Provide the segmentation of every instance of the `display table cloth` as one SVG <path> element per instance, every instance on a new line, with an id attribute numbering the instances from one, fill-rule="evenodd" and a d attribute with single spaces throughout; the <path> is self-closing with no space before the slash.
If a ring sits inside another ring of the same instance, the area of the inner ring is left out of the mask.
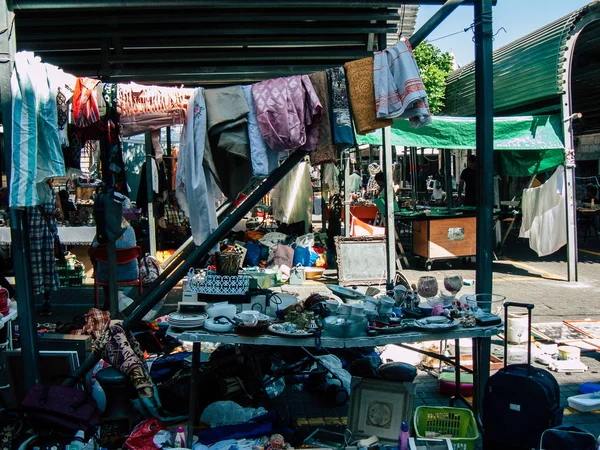
<path id="1" fill-rule="evenodd" d="M 85 226 L 79 227 L 64 227 L 58 226 L 59 233 L 59 237 L 62 244 L 71 245 L 89 245 L 91 244 L 96 233 L 96 227 L 89 227 Z M 10 228 L 6 227 L 0 227 L 0 243 L 5 244 L 11 244 L 11 235 Z"/>

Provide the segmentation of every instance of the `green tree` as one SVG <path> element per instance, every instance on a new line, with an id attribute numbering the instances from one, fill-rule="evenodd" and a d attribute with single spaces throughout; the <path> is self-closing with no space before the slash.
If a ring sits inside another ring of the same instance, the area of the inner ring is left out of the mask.
<path id="1" fill-rule="evenodd" d="M 428 95 L 429 105 L 432 115 L 440 113 L 444 106 L 446 83 L 446 78 L 453 70 L 454 57 L 448 52 L 442 52 L 439 48 L 432 44 L 424 41 L 414 49 L 414 56 L 420 69 L 423 82 Z"/>

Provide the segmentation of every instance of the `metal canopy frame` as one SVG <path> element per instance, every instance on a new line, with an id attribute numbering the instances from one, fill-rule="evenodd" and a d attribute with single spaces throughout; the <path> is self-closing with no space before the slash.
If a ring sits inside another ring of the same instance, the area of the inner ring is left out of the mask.
<path id="1" fill-rule="evenodd" d="M 389 34 L 398 32 L 388 22 L 398 22 L 398 1 L 281 0 L 277 2 L 232 0 L 181 0 L 158 2 L 143 0 L 85 0 L 71 1 L 49 0 L 5 0 L 0 15 L 0 22 L 7 30 L 0 44 L 9 57 L 0 73 L 1 99 L 4 119 L 10 118 L 10 61 L 16 49 L 35 51 L 44 60 L 76 75 L 99 77 L 106 81 L 136 81 L 166 84 L 230 84 L 322 70 L 367 55 L 377 35 L 381 46 Z M 304 157 L 304 152 L 297 151 L 261 184 L 251 196 L 226 218 L 201 246 L 184 252 L 171 264 L 169 276 L 161 277 L 123 325 L 129 330 L 196 264 L 202 262 L 210 251 L 248 211 Z M 414 47 L 460 4 L 475 5 L 475 31 L 478 71 L 477 84 L 485 87 L 483 101 L 478 103 L 478 149 L 491 155 L 492 117 L 490 84 L 491 80 L 491 0 L 407 0 L 404 5 L 445 5 L 420 31 L 413 43 Z M 15 264 L 20 318 L 26 324 L 33 321 L 35 314 L 26 264 Z M 35 327 L 22 326 L 22 339 L 27 387 L 39 381 Z M 479 259 L 479 255 L 492 252 L 492 238 L 478 240 L 478 292 L 491 287 L 491 258 Z M 24 211 L 12 210 L 11 231 L 17 254 L 14 260 L 24 262 L 27 257 L 23 244 Z M 491 199 L 478 198 L 478 221 L 491 221 Z M 73 383 L 92 368 L 100 355 L 91 355 L 67 382 Z M 5 133 L 5 156 L 10 169 L 10 133 Z M 390 192 L 386 196 L 388 223 L 394 215 Z M 485 376 L 489 371 L 489 358 L 482 358 L 478 368 Z M 391 164 L 386 164 L 386 185 L 391 188 Z M 232 17 L 232 10 L 261 21 Z M 391 145 L 388 141 L 384 146 L 385 158 L 391 157 Z M 82 15 L 86 16 L 96 28 L 92 33 Z M 481 179 L 491 178 L 492 170 L 481 174 Z M 232 19 L 226 25 L 215 18 Z M 286 58 L 295 64 L 281 64 Z M 66 27 L 64 17 L 70 19 Z"/>

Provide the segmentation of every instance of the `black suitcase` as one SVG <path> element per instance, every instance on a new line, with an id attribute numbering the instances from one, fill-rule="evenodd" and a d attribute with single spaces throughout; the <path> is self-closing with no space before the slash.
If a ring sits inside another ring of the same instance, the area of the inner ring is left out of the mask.
<path id="1" fill-rule="evenodd" d="M 527 308 L 529 317 L 528 336 L 528 363 L 507 365 L 507 343 L 504 348 L 504 367 L 488 379 L 484 390 L 482 410 L 483 438 L 483 450 L 528 450 L 539 448 L 542 433 L 546 430 L 562 423 L 563 409 L 560 405 L 560 388 L 554 376 L 545 370 L 531 367 L 531 316 L 534 305 L 508 302 L 505 305 L 505 339 L 507 335 L 508 308 L 512 306 Z"/>

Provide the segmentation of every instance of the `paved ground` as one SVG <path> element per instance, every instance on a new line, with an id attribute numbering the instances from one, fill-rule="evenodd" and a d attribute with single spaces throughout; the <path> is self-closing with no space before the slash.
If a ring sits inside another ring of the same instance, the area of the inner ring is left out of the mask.
<path id="1" fill-rule="evenodd" d="M 600 295 L 600 239 L 593 237 L 580 244 L 579 259 L 579 282 L 566 282 L 566 248 L 549 257 L 539 258 L 528 247 L 527 243 L 511 235 L 504 256 L 493 264 L 494 293 L 505 295 L 507 300 L 534 303 L 534 322 L 558 322 L 569 319 L 600 319 L 599 301 Z M 54 314 L 50 319 L 37 316 L 39 322 L 71 320 L 74 315 L 85 314 L 93 303 L 93 291 L 89 288 L 68 288 L 53 294 Z M 590 352 L 582 356 L 582 361 L 591 368 L 584 374 L 556 374 L 561 387 L 561 403 L 566 406 L 568 396 L 576 394 L 581 383 L 585 381 L 600 383 L 600 353 Z M 441 280 L 447 273 L 461 273 L 465 279 L 475 279 L 475 264 L 463 265 L 459 260 L 443 262 L 435 261 L 432 272 L 424 272 L 422 262 L 412 260 L 410 268 L 404 270 L 404 274 L 411 283 L 416 282 L 421 275 L 433 275 Z M 438 394 L 437 379 L 421 371 L 417 383 L 416 404 L 447 405 L 449 399 Z M 600 414 L 580 414 L 566 409 L 565 422 L 578 425 L 600 436 Z M 314 292 L 329 292 L 323 283 L 310 282 L 300 287 L 284 286 L 281 290 L 299 293 L 301 297 Z M 317 413 L 313 405 L 309 410 L 317 416 L 311 418 L 306 410 L 296 414 L 300 426 L 308 424 L 301 421 L 311 420 L 312 427 L 324 425 L 324 412 Z M 173 310 L 182 293 L 179 288 L 170 293 L 162 311 Z M 476 291 L 474 286 L 465 286 L 459 295 Z M 344 411 L 336 411 L 337 416 L 342 420 Z"/>

